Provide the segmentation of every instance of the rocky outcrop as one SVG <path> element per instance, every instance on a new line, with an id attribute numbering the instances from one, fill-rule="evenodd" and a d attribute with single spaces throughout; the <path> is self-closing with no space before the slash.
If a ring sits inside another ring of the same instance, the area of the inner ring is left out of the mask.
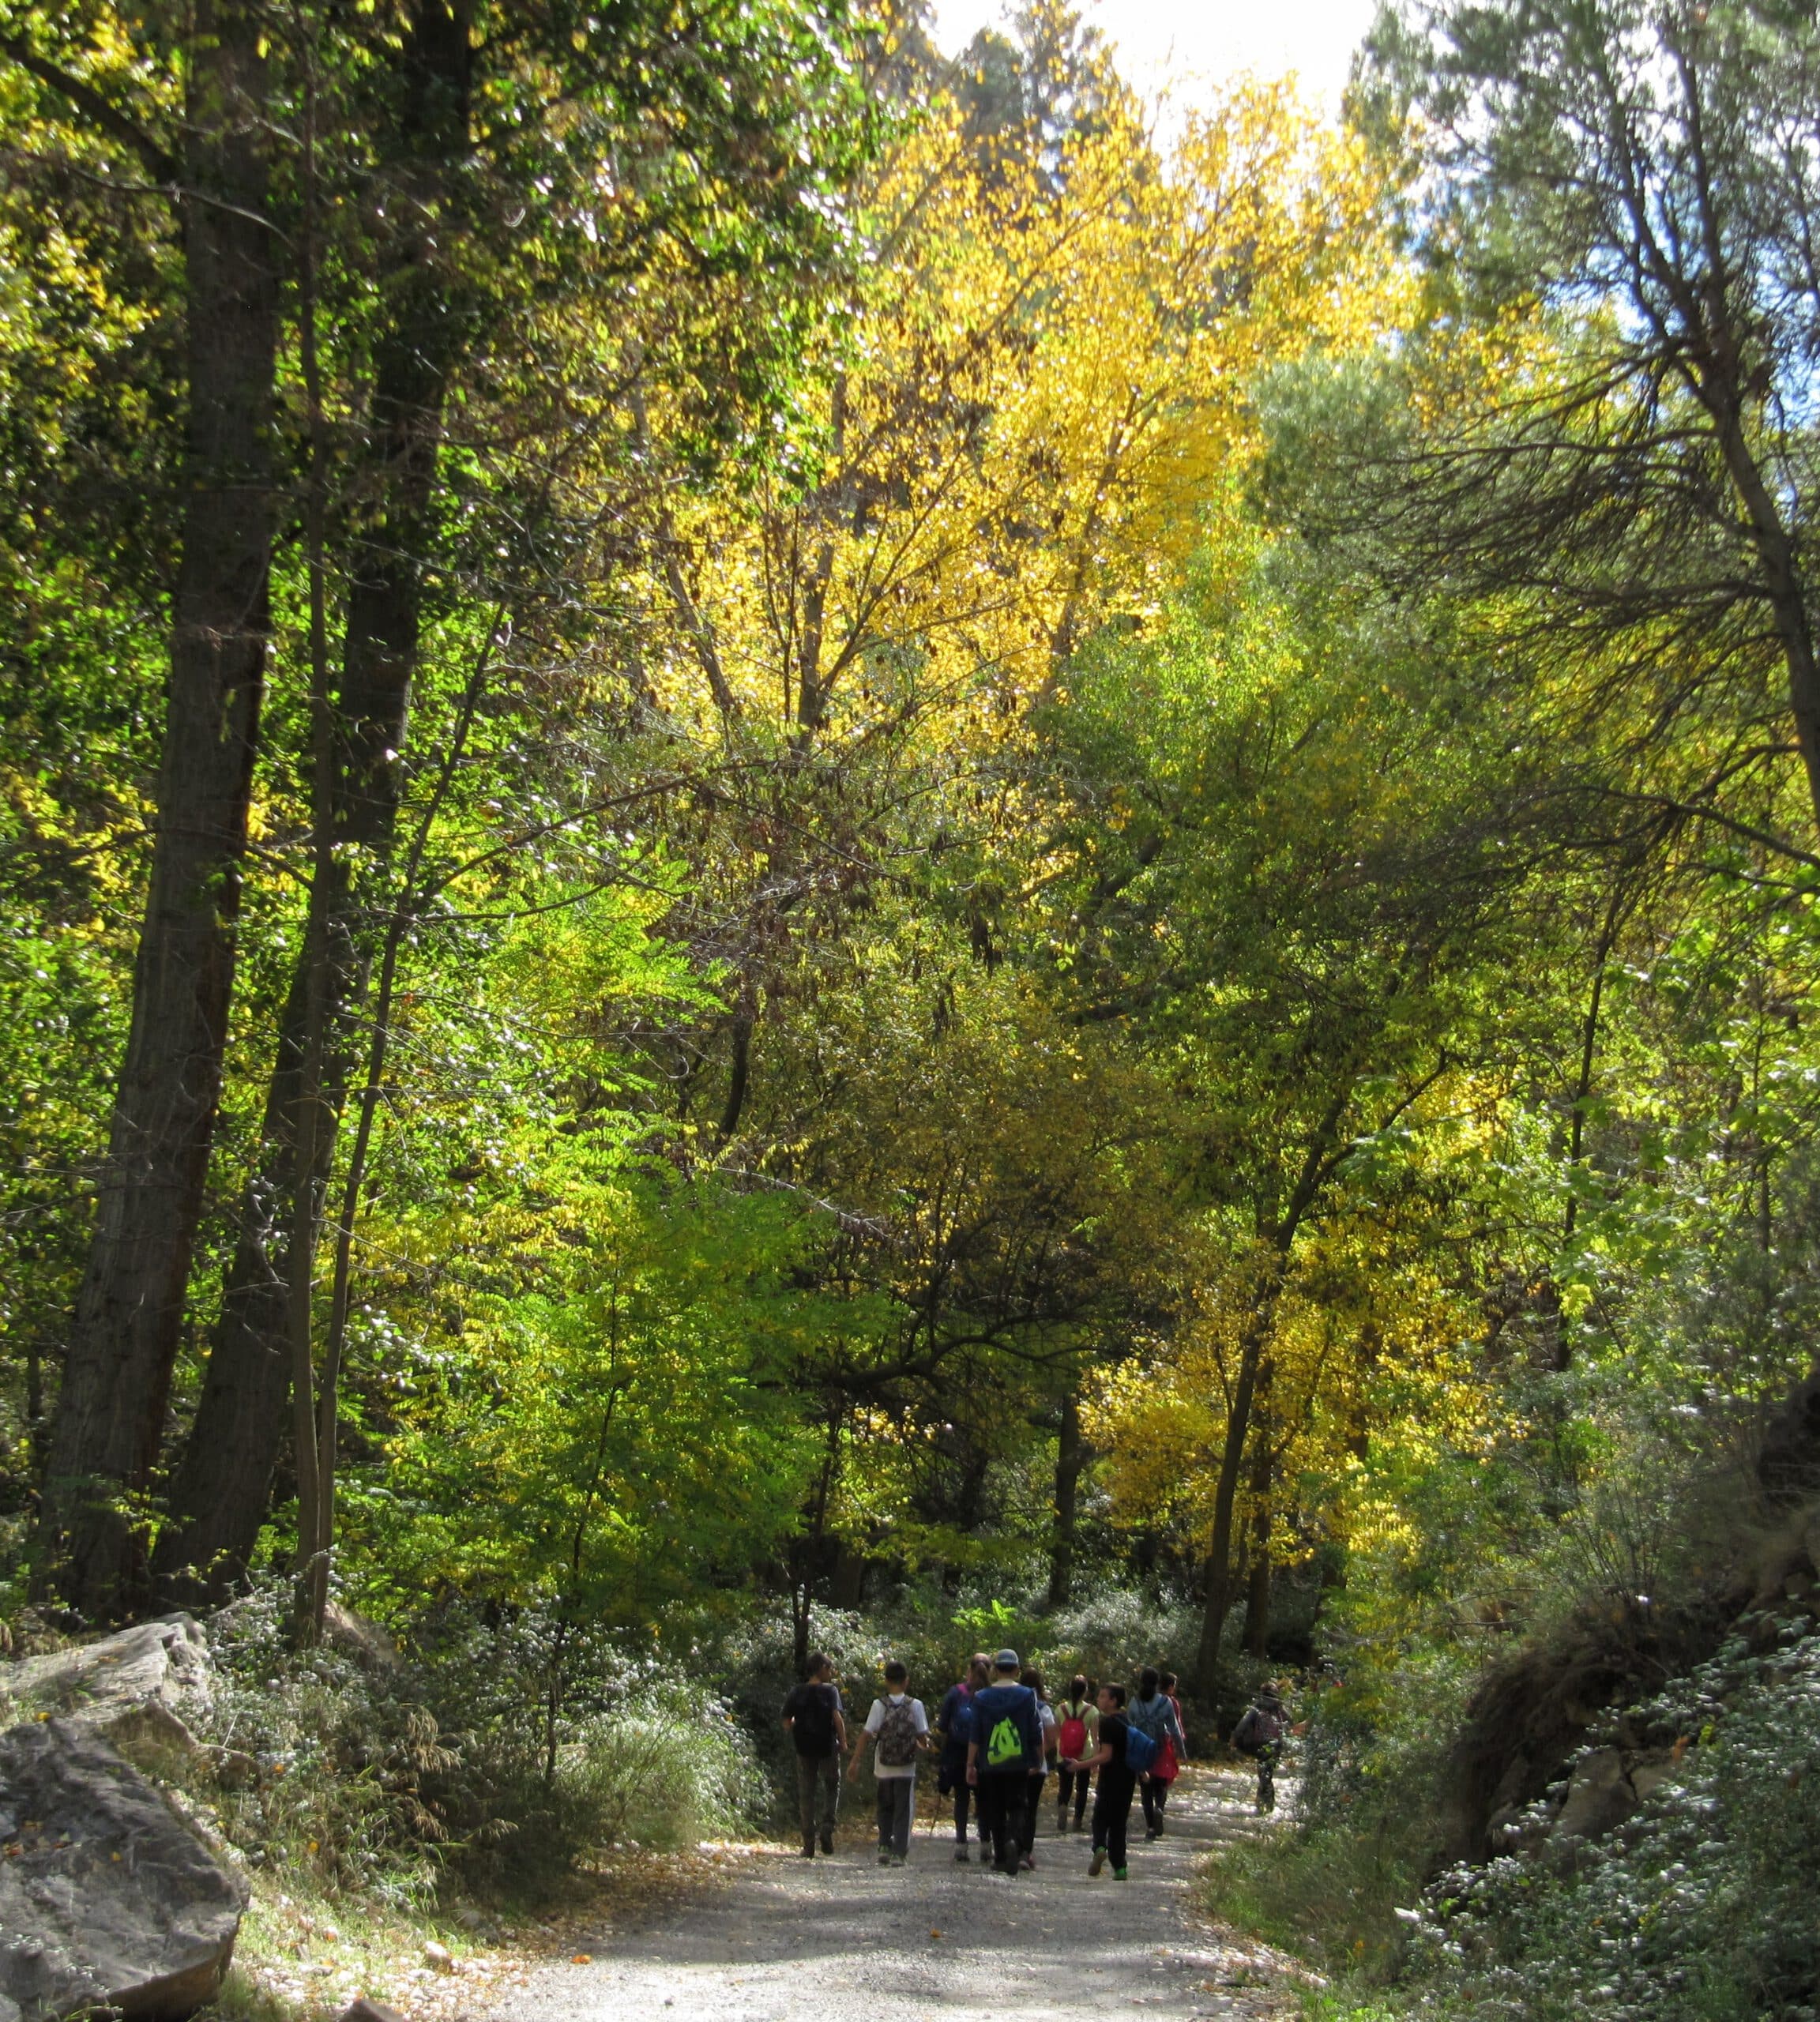
<path id="1" fill-rule="evenodd" d="M 135 1625 L 97 1641 L 15 1663 L 0 1671 L 0 1684 L 19 1712 L 49 1712 L 98 1731 L 141 1766 L 156 1771 L 170 1768 L 196 1747 L 190 1724 L 206 1715 L 212 1701 L 214 1672 L 200 1625 L 185 1614 Z"/>
<path id="2" fill-rule="evenodd" d="M 6 2022 L 46 2022 L 85 2009 L 113 2009 L 128 2022 L 181 2022 L 217 1994 L 231 1956 L 246 1896 L 243 1884 L 218 1860 L 187 1821 L 92 1727 L 68 1719 L 31 1721 L 0 1734 L 0 2016 Z"/>
<path id="3" fill-rule="evenodd" d="M 1791 1620 L 1820 1626 L 1820 1366 L 1765 1416 L 1751 1469 L 1690 1479 L 1684 1500 L 1685 1537 L 1700 1544 L 1687 1558 L 1706 1570 L 1683 1579 L 1679 1592 L 1592 1596 L 1548 1636 L 1517 1651 L 1487 1671 L 1468 1707 L 1451 1765 L 1444 1861 L 1473 1862 L 1534 1836 L 1532 1809 L 1549 1800 L 1562 1837 L 1596 1838 L 1614 1826 L 1598 1822 L 1645 1795 L 1636 1779 L 1660 1780 L 1660 1762 L 1642 1760 L 1645 1743 L 1661 1737 L 1619 1732 L 1625 1753 L 1623 1776 L 1598 1788 L 1607 1772 L 1585 1752 L 1596 1727 L 1615 1709 L 1645 1699 L 1711 1659 L 1734 1637 L 1761 1652 L 1776 1648 Z M 1590 1829 L 1565 1822 L 1567 1806 Z"/>
<path id="4" fill-rule="evenodd" d="M 379 1674 L 395 1674 L 403 1669 L 403 1661 L 394 1639 L 377 1624 L 331 1599 L 324 1613 L 323 1641 L 332 1648 L 353 1659 L 369 1672 Z"/>
<path id="5" fill-rule="evenodd" d="M 1628 1824 L 1656 1790 L 1679 1772 L 1685 1747 L 1631 1748 L 1608 1745 L 1585 1750 L 1574 1762 L 1570 1774 L 1553 1785 L 1545 1799 L 1523 1808 L 1506 1805 L 1493 1813 L 1486 1830 L 1490 1851 L 1534 1853 L 1545 1847 L 1571 1859 L 1580 1843 L 1604 1839 Z"/>

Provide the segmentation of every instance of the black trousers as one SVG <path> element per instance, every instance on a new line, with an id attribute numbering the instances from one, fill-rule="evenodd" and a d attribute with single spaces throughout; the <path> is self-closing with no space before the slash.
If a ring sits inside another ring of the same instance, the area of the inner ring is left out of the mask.
<path id="1" fill-rule="evenodd" d="M 952 1789 L 956 1842 L 964 1847 L 967 1843 L 969 1815 L 973 1810 L 974 1789 L 966 1780 L 964 1765 L 949 1782 L 949 1773 L 945 1768 L 938 1789 L 944 1795 Z M 978 1829 L 980 1840 L 983 1844 L 987 1836 L 982 1811 Z"/>
<path id="2" fill-rule="evenodd" d="M 1015 1873 L 1022 1850 L 1029 1779 L 1021 1768 L 1007 1773 L 981 1775 L 976 1787 L 979 1819 L 983 1836 L 991 1838 L 995 1867 Z"/>
<path id="3" fill-rule="evenodd" d="M 1169 1787 L 1168 1784 L 1150 1776 L 1141 1780 L 1140 1789 L 1143 1813 L 1147 1830 L 1154 1832 L 1161 1830 Z"/>
<path id="4" fill-rule="evenodd" d="M 1074 1821 L 1078 1828 L 1085 1817 L 1092 1786 L 1092 1771 L 1086 1769 L 1071 1771 L 1063 1768 L 1059 1773 L 1059 1810 L 1061 1817 L 1066 1817 L 1072 1798 Z"/>
<path id="5" fill-rule="evenodd" d="M 1274 1772 L 1281 1753 L 1280 1744 L 1269 1744 L 1260 1749 L 1256 1756 L 1258 1771 L 1258 1809 L 1260 1813 L 1274 1811 L 1275 1802 Z"/>
<path id="6" fill-rule="evenodd" d="M 1046 1785 L 1046 1777 L 1032 1777 L 1028 1780 L 1026 1800 L 1020 1840 L 1021 1853 L 1027 1857 L 1032 1854 L 1043 1791 Z"/>
<path id="7" fill-rule="evenodd" d="M 1092 1843 L 1095 1851 L 1104 1848 L 1115 1870 L 1127 1866 L 1126 1837 L 1129 1815 L 1137 1780 L 1129 1773 L 1112 1775 L 1110 1763 L 1100 1769 L 1092 1817 Z"/>

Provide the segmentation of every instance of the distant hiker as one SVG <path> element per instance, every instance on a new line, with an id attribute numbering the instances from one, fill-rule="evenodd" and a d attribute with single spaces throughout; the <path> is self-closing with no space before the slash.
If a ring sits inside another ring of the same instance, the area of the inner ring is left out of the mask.
<path id="1" fill-rule="evenodd" d="M 904 1864 L 915 1810 L 915 1781 L 918 1756 L 927 1750 L 929 1725 L 922 1701 L 908 1696 L 908 1668 L 895 1659 L 884 1666 L 886 1696 L 874 1700 L 863 1730 L 856 1738 L 848 1768 L 849 1776 L 855 1772 L 869 1739 L 874 1742 L 879 1864 Z"/>
<path id="2" fill-rule="evenodd" d="M 1179 1749 L 1175 1738 L 1165 1734 L 1156 1767 L 1152 1773 L 1153 1803 L 1159 1836 L 1168 1797 L 1185 1758 L 1185 1721 L 1178 1689 L 1177 1674 L 1163 1671 L 1159 1679 L 1159 1693 L 1175 1709 L 1177 1734 L 1183 1737 L 1183 1744 Z"/>
<path id="3" fill-rule="evenodd" d="M 942 1795 L 953 1795 L 956 1834 L 955 1862 L 968 1862 L 968 1827 L 973 1791 L 967 1775 L 968 1742 L 972 1733 L 972 1697 L 991 1682 L 991 1660 L 983 1652 L 972 1657 L 966 1677 L 949 1687 L 942 1702 L 936 1723 L 942 1740 L 938 1767 L 938 1791 Z M 978 1830 L 982 1846 L 987 1837 L 983 1822 Z"/>
<path id="4" fill-rule="evenodd" d="M 1155 1840 L 1164 1832 L 1163 1811 L 1168 1789 L 1167 1780 L 1158 1780 L 1168 1750 L 1173 1746 L 1178 1761 L 1186 1752 L 1184 1737 L 1174 1702 L 1160 1691 L 1160 1674 L 1154 1667 L 1145 1667 L 1140 1674 L 1138 1697 L 1126 1709 L 1129 1723 L 1155 1744 L 1154 1759 L 1142 1776 L 1141 1790 L 1147 1840 Z"/>
<path id="5" fill-rule="evenodd" d="M 784 1704 L 781 1718 L 795 1746 L 803 1856 L 811 1859 L 815 1852 L 819 1797 L 820 1845 L 823 1854 L 832 1854 L 840 1782 L 840 1753 L 848 1740 L 841 1702 L 831 1660 L 819 1652 L 809 1656 L 804 1682 L 793 1689 Z"/>
<path id="6" fill-rule="evenodd" d="M 994 1659 L 994 1681 L 972 1696 L 972 1729 L 968 1751 L 968 1777 L 976 1787 L 980 1824 L 992 1840 L 995 1870 L 1009 1876 L 1018 1873 L 1023 1842 L 1023 1819 L 1032 1772 L 1043 1753 L 1043 1732 L 1035 1693 L 1019 1681 L 1020 1662 L 1017 1652 L 1004 1648 Z"/>
<path id="7" fill-rule="evenodd" d="M 1045 1780 L 1056 1749 L 1057 1723 L 1055 1712 L 1047 1702 L 1041 1674 L 1035 1667 L 1026 1667 L 1021 1674 L 1021 1682 L 1033 1692 L 1036 1700 L 1043 1750 L 1031 1772 L 1021 1837 L 1021 1866 L 1027 1870 L 1035 1870 L 1034 1845 Z"/>
<path id="8" fill-rule="evenodd" d="M 1275 1806 L 1274 1772 L 1281 1754 L 1283 1742 L 1288 1729 L 1288 1715 L 1274 1682 L 1262 1689 L 1232 1732 L 1232 1744 L 1239 1752 L 1254 1758 L 1258 1771 L 1257 1811 L 1261 1815 L 1273 1812 Z"/>
<path id="9" fill-rule="evenodd" d="M 1115 1880 L 1125 1881 L 1128 1875 L 1126 1840 L 1129 1813 L 1138 1776 L 1127 1759 L 1133 1732 L 1125 1713 L 1126 1693 L 1123 1686 L 1111 1683 L 1100 1686 L 1098 1694 L 1097 1749 L 1090 1757 L 1076 1758 L 1069 1766 L 1081 1774 L 1096 1768 L 1098 1774 L 1092 1827 L 1092 1854 L 1089 1874 L 1099 1876 L 1110 1857 Z"/>
<path id="10" fill-rule="evenodd" d="M 1090 1771 L 1070 1768 L 1070 1762 L 1089 1756 L 1097 1746 L 1098 1711 L 1093 1702 L 1093 1689 L 1085 1676 L 1077 1674 L 1071 1680 L 1067 1695 L 1056 1709 L 1058 1721 L 1057 1746 L 1059 1762 L 1058 1833 L 1068 1832 L 1071 1798 L 1073 1807 L 1073 1830 L 1082 1830 L 1091 1783 Z"/>

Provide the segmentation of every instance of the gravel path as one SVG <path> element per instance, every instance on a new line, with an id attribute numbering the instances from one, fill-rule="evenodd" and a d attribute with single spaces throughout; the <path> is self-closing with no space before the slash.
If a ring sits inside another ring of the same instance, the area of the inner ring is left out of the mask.
<path id="1" fill-rule="evenodd" d="M 672 1915 L 594 1937 L 589 1963 L 544 1968 L 494 2013 L 510 2022 L 916 2022 L 951 2008 L 1032 2022 L 1126 2022 L 1165 2016 L 1205 2022 L 1250 2022 L 1295 2011 L 1287 1961 L 1200 1921 L 1190 1911 L 1189 1885 L 1195 1859 L 1209 1845 L 1248 1828 L 1247 1780 L 1233 1772 L 1189 1771 L 1171 1801 L 1170 1835 L 1147 1845 L 1138 1814 L 1128 1883 L 1087 1877 L 1087 1836 L 1055 1837 L 1053 1808 L 1045 1805 L 1035 1873 L 1010 1878 L 953 1861 L 952 1825 L 931 1832 L 927 1792 L 906 1867 L 879 1869 L 870 1836 L 856 1823 L 845 1828 L 836 1855 L 812 1860 L 769 1849 L 735 1862 L 731 1879 L 680 1903 Z"/>

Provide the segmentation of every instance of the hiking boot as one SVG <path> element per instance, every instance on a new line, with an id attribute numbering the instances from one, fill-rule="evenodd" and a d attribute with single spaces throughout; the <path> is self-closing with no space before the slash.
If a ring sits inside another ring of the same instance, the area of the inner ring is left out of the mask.
<path id="1" fill-rule="evenodd" d="M 834 1851 L 834 1841 L 832 1832 L 825 1830 L 821 1835 L 820 1839 L 821 1851 L 825 1855 L 832 1855 Z"/>
<path id="2" fill-rule="evenodd" d="M 801 1849 L 801 1856 L 805 1859 L 813 1859 L 815 1850 L 814 1841 L 810 1840 L 804 1843 Z"/>
<path id="3" fill-rule="evenodd" d="M 954 1862 L 958 1864 L 969 1864 L 971 1861 L 971 1855 L 968 1846 L 964 1843 L 957 1845 L 953 1856 Z"/>
<path id="4" fill-rule="evenodd" d="M 893 1853 L 890 1857 L 891 1865 L 896 1867 L 904 1867 L 907 1863 L 907 1855 Z"/>
<path id="5" fill-rule="evenodd" d="M 881 1866 L 890 1865 L 893 1857 L 889 1850 L 882 1847 L 878 1853 L 877 1859 L 878 1864 Z"/>
<path id="6" fill-rule="evenodd" d="M 1106 1853 L 1104 1848 L 1095 1848 L 1092 1853 L 1089 1870 L 1089 1877 L 1097 1877 L 1104 1870 L 1106 1861 Z"/>
<path id="7" fill-rule="evenodd" d="M 1113 1869 L 1113 1878 L 1119 1882 L 1128 1880 L 1128 1868 L 1121 1866 Z"/>
<path id="8" fill-rule="evenodd" d="M 1033 1855 L 1027 1853 L 1022 1858 L 1021 1865 L 1023 1870 L 1028 1871 L 1034 1871 L 1036 1866 Z"/>

